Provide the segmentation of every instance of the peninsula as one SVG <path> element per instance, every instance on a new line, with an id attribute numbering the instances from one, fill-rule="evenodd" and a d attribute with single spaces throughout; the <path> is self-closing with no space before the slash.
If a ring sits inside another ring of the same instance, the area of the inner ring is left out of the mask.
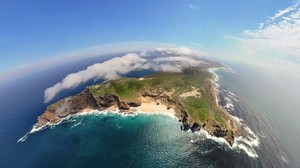
<path id="1" fill-rule="evenodd" d="M 241 130 L 235 120 L 218 105 L 215 87 L 213 82 L 214 76 L 212 73 L 208 72 L 207 68 L 199 68 L 191 67 L 182 70 L 180 73 L 160 72 L 141 78 L 122 78 L 103 82 L 86 88 L 79 94 L 65 98 L 47 107 L 44 113 L 38 119 L 38 123 L 34 126 L 37 128 L 43 127 L 50 123 L 57 123 L 69 115 L 96 110 L 102 111 L 107 110 L 117 111 L 121 113 L 148 112 L 166 112 L 176 116 L 181 124 L 181 129 L 185 131 L 189 130 L 193 131 L 197 131 L 202 128 L 212 135 L 218 137 L 223 137 L 231 146 L 234 141 L 234 137 L 238 135 Z"/>

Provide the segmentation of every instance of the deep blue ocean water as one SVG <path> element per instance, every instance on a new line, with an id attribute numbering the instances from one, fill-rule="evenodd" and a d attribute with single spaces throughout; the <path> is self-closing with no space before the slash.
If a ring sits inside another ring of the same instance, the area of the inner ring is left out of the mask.
<path id="1" fill-rule="evenodd" d="M 262 73 L 256 68 L 230 63 L 229 64 L 238 74 L 227 72 L 217 72 L 219 76 L 220 103 L 232 114 L 243 120 L 242 122 L 250 128 L 258 138 L 258 146 L 251 140 L 248 144 L 242 143 L 237 147 L 231 148 L 221 140 L 208 137 L 203 132 L 195 133 L 180 131 L 180 126 L 177 120 L 168 116 L 140 114 L 125 116 L 114 113 L 103 114 L 99 113 L 83 116 L 75 116 L 59 125 L 29 135 L 25 141 L 17 143 L 20 138 L 30 131 L 37 118 L 45 109 L 48 105 L 62 98 L 79 92 L 86 86 L 100 81 L 92 81 L 85 85 L 63 92 L 48 104 L 43 104 L 43 91 L 57 82 L 70 73 L 83 69 L 91 63 L 103 61 L 109 57 L 104 57 L 78 62 L 73 62 L 67 65 L 59 65 L 54 68 L 41 70 L 0 84 L 0 164 L 2 168 L 37 167 L 299 167 L 300 164 L 296 157 L 300 155 L 300 151 L 297 141 L 299 137 L 299 115 L 296 111 L 300 109 L 294 100 L 298 95 L 288 89 L 283 91 L 283 85 L 278 83 L 276 76 L 271 77 Z M 137 76 L 152 73 L 146 70 L 143 74 L 131 72 L 130 76 Z M 291 84 L 290 89 L 295 86 Z"/>

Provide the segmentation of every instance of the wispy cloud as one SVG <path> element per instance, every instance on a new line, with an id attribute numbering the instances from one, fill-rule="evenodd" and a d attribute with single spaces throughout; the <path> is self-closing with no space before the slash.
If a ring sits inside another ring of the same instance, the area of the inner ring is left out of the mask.
<path id="1" fill-rule="evenodd" d="M 107 80 L 119 78 L 119 77 L 128 73 L 135 70 L 144 70 L 149 69 L 157 71 L 180 72 L 183 67 L 190 66 L 198 66 L 204 62 L 200 59 L 202 54 L 186 48 L 182 47 L 180 48 L 158 48 L 151 52 L 162 55 L 161 57 L 149 57 L 145 51 L 138 53 L 129 53 L 125 55 L 120 57 L 116 57 L 101 63 L 97 63 L 89 66 L 84 70 L 69 74 L 60 82 L 48 88 L 44 92 L 44 101 L 47 102 L 51 101 L 60 91 L 68 89 L 73 88 L 90 80 L 95 79 L 103 79 Z"/>
<path id="2" fill-rule="evenodd" d="M 280 10 L 279 10 L 271 17 L 264 22 L 259 24 L 258 28 L 253 30 L 245 30 L 240 34 L 236 36 L 225 36 L 228 38 L 234 40 L 227 43 L 232 44 L 223 51 L 216 51 L 216 53 L 227 54 L 228 58 L 236 60 L 245 61 L 249 63 L 254 64 L 265 67 L 271 70 L 282 73 L 287 74 L 293 74 L 300 78 L 300 68 L 299 64 L 288 58 L 293 57 L 300 58 L 300 7 L 299 3 Z"/>
<path id="3" fill-rule="evenodd" d="M 192 42 L 190 42 L 190 44 L 202 47 L 208 47 L 206 45 L 198 43 Z"/>
<path id="4" fill-rule="evenodd" d="M 199 10 L 199 6 L 192 4 L 187 4 L 187 6 L 190 10 L 195 11 Z"/>
<path id="5" fill-rule="evenodd" d="M 267 23 L 262 23 L 257 30 L 245 30 L 242 35 L 242 38 L 253 41 L 254 42 L 263 44 L 271 46 L 278 49 L 283 49 L 293 51 L 299 55 L 300 53 L 300 11 L 299 4 L 297 4 L 284 9 L 279 11 L 269 20 L 265 22 Z"/>
<path id="6" fill-rule="evenodd" d="M 294 5 L 284 9 L 280 10 L 271 17 L 272 20 L 274 20 L 280 17 L 281 17 L 286 14 L 292 11 L 296 10 L 299 5 L 299 3 L 298 3 Z"/>

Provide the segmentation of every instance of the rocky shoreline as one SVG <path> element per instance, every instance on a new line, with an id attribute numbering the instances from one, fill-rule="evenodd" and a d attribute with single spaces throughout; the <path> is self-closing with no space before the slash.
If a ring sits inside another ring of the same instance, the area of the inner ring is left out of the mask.
<path id="1" fill-rule="evenodd" d="M 188 113 L 180 102 L 173 100 L 171 96 L 164 92 L 144 90 L 140 97 L 133 101 L 121 100 L 118 95 L 110 93 L 102 96 L 95 96 L 88 87 L 83 91 L 76 95 L 65 98 L 47 107 L 45 111 L 42 115 L 38 117 L 38 121 L 35 126 L 37 129 L 43 127 L 49 123 L 57 123 L 65 118 L 70 115 L 97 110 L 101 111 L 106 110 L 118 111 L 121 113 L 128 113 L 136 111 L 145 103 L 151 102 L 158 106 L 160 105 L 165 109 L 161 112 L 168 112 L 173 111 L 175 116 L 178 118 L 181 123 L 181 130 L 185 131 L 190 130 L 194 132 L 198 131 L 202 128 L 212 135 L 218 137 L 222 137 L 232 146 L 234 142 L 234 137 L 237 132 L 236 125 L 232 119 L 228 120 L 228 124 L 230 124 L 230 129 L 222 128 L 215 120 L 211 119 L 206 120 L 204 123 L 190 122 L 190 117 Z"/>

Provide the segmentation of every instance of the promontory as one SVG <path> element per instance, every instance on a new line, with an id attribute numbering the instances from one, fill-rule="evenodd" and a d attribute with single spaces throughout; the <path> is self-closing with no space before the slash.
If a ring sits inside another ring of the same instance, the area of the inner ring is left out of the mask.
<path id="1" fill-rule="evenodd" d="M 185 131 L 190 130 L 194 132 L 203 129 L 213 136 L 222 137 L 231 145 L 234 143 L 234 138 L 239 134 L 240 130 L 239 126 L 236 122 L 222 107 L 218 105 L 217 96 L 214 83 L 212 82 L 214 75 L 205 68 L 188 67 L 182 70 L 182 72 L 175 73 L 167 72 L 158 72 L 142 78 L 122 78 L 113 80 L 105 81 L 101 83 L 87 87 L 79 94 L 65 98 L 53 104 L 49 105 L 42 115 L 38 117 L 38 121 L 35 127 L 38 128 L 46 126 L 50 123 L 58 123 L 70 115 L 85 112 L 110 110 L 122 113 L 147 112 L 163 112 L 172 114 L 176 116 L 181 124 L 181 129 Z"/>

